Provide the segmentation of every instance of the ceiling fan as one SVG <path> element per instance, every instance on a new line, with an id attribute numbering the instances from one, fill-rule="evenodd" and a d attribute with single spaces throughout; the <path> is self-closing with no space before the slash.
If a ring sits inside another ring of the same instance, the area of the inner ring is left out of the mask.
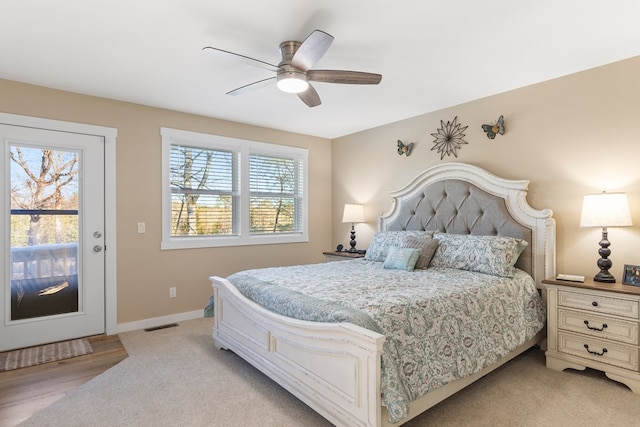
<path id="1" fill-rule="evenodd" d="M 314 30 L 303 42 L 295 41 L 286 41 L 279 44 L 282 57 L 281 62 L 277 65 L 221 49 L 207 46 L 202 50 L 211 50 L 231 55 L 252 65 L 276 72 L 275 76 L 244 85 L 228 92 L 227 95 L 238 95 L 276 82 L 279 89 L 288 93 L 296 93 L 301 100 L 309 107 L 314 107 L 321 104 L 320 96 L 309 82 L 316 82 L 346 84 L 377 84 L 381 81 L 382 75 L 378 74 L 355 71 L 337 70 L 317 70 L 311 69 L 324 55 L 335 38 L 327 33 L 320 30 Z"/>

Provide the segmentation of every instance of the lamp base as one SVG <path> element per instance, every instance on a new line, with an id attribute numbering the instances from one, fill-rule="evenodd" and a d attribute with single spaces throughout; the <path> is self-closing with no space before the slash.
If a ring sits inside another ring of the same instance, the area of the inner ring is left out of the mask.
<path id="1" fill-rule="evenodd" d="M 608 235 L 607 228 L 603 226 L 602 234 L 602 238 L 600 242 L 599 241 L 600 248 L 598 252 L 601 257 L 597 262 L 597 265 L 600 270 L 601 271 L 594 276 L 594 282 L 612 283 L 616 283 L 615 277 L 608 271 L 612 266 L 612 261 L 607 258 L 611 255 L 611 250 L 609 249 L 610 243 L 608 240 Z"/>
<path id="2" fill-rule="evenodd" d="M 353 222 L 352 225 L 350 235 L 350 247 L 347 251 L 347 252 L 352 253 L 357 253 L 356 244 L 356 235 L 354 227 L 354 226 Z"/>
<path id="3" fill-rule="evenodd" d="M 601 271 L 594 276 L 593 280 L 596 282 L 611 283 L 615 283 L 616 281 L 615 277 L 607 271 Z"/>

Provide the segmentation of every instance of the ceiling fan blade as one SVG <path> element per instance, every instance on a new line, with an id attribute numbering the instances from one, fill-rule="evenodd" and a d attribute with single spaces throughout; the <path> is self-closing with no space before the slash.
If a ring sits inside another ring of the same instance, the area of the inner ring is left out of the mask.
<path id="1" fill-rule="evenodd" d="M 234 95 L 232 96 L 238 95 L 257 89 L 268 86 L 276 81 L 277 77 L 271 77 L 266 79 L 261 80 L 239 87 L 233 90 L 226 93 L 228 95 Z"/>
<path id="2" fill-rule="evenodd" d="M 243 55 L 221 49 L 207 46 L 201 50 L 210 50 L 216 53 L 223 53 L 234 57 L 250 65 L 265 69 L 269 71 L 276 71 L 281 70 L 279 66 L 272 64 L 253 58 Z"/>
<path id="3" fill-rule="evenodd" d="M 310 85 L 306 91 L 297 94 L 300 99 L 309 107 L 314 107 L 320 105 L 321 101 L 319 96 L 315 89 Z"/>
<path id="4" fill-rule="evenodd" d="M 309 70 L 307 73 L 308 80 L 313 81 L 329 83 L 348 84 L 376 84 L 380 83 L 382 76 L 378 74 L 364 72 L 340 70 Z"/>
<path id="5" fill-rule="evenodd" d="M 292 66 L 305 71 L 310 69 L 327 51 L 334 39 L 331 35 L 320 30 L 315 30 L 301 44 L 291 59 L 291 64 Z"/>

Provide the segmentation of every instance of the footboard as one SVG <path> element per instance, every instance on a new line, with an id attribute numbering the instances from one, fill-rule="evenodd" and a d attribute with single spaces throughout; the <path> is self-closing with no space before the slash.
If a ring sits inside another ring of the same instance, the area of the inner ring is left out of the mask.
<path id="1" fill-rule="evenodd" d="M 380 385 L 381 354 L 385 336 L 352 324 L 301 321 L 273 313 L 246 298 L 226 279 L 213 276 L 212 281 L 215 305 L 214 310 L 213 335 L 215 347 L 231 350 L 278 383 L 336 426 L 381 426 L 382 409 Z"/>

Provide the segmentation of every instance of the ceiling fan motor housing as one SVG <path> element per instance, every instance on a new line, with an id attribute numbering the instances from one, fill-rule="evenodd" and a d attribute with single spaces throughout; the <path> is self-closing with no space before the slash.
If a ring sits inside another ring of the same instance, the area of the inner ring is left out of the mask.
<path id="1" fill-rule="evenodd" d="M 280 90 L 291 93 L 299 93 L 304 91 L 309 87 L 306 71 L 297 68 L 291 65 L 291 61 L 293 56 L 301 45 L 301 43 L 297 41 L 285 41 L 280 44 L 280 48 L 282 59 L 278 66 L 279 68 L 277 72 L 277 85 Z"/>

